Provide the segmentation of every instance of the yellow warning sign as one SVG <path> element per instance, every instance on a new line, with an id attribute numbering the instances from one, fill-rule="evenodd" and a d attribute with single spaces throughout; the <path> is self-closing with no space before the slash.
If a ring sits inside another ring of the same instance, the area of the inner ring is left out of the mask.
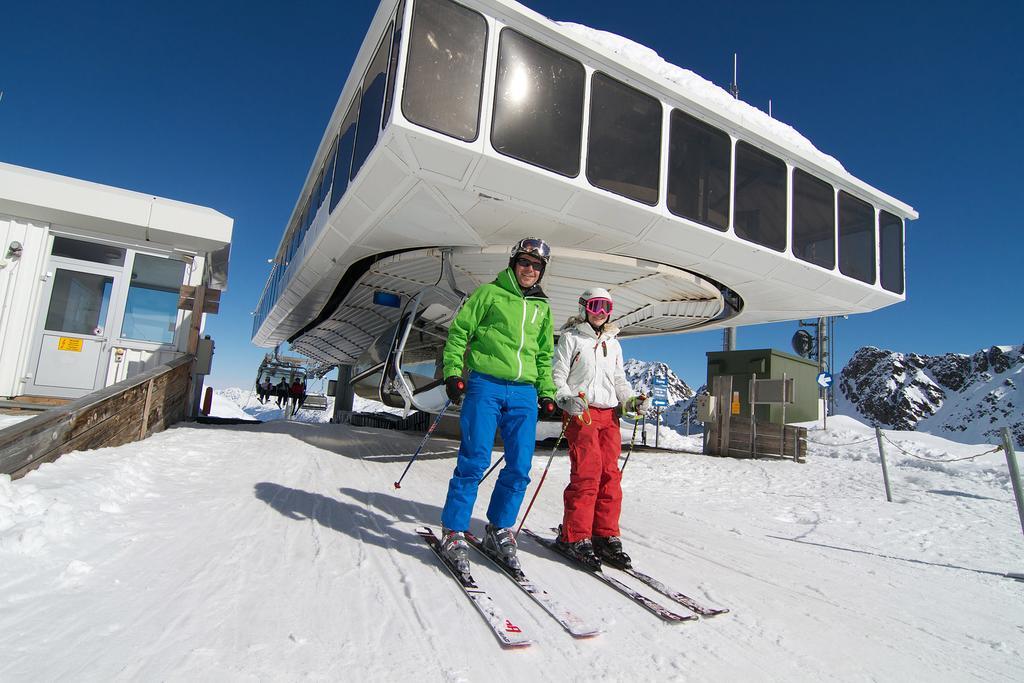
<path id="1" fill-rule="evenodd" d="M 731 415 L 740 415 L 740 397 L 739 392 L 733 392 L 732 396 L 731 407 Z"/>
<path id="2" fill-rule="evenodd" d="M 76 352 L 81 352 L 83 347 L 83 339 L 73 338 L 59 337 L 58 350 Z"/>

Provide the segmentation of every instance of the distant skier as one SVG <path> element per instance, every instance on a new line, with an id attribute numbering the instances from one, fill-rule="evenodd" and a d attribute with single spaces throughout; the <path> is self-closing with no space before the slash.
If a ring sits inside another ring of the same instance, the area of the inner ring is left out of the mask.
<path id="1" fill-rule="evenodd" d="M 506 461 L 499 475 L 488 506 L 484 545 L 512 570 L 520 570 L 516 543 L 512 530 L 530 479 L 529 472 L 535 445 L 538 405 L 547 416 L 555 413 L 554 388 L 551 378 L 551 360 L 553 352 L 553 325 L 548 300 L 539 285 L 550 259 L 550 249 L 542 239 L 526 238 L 515 244 L 508 266 L 493 282 L 477 288 L 462 307 L 450 327 L 443 357 L 447 396 L 457 404 L 466 393 L 460 416 L 461 444 L 442 514 L 442 553 L 461 573 L 469 573 L 468 546 L 464 534 L 469 528 L 480 479 L 491 461 L 496 427 L 501 431 Z M 469 370 L 468 383 L 462 383 L 464 357 Z"/>
<path id="2" fill-rule="evenodd" d="M 301 408 L 306 396 L 306 390 L 305 383 L 296 377 L 289 390 L 289 394 L 292 404 L 292 415 Z"/>
<path id="3" fill-rule="evenodd" d="M 282 408 L 282 404 L 287 405 L 290 389 L 289 385 L 286 378 L 282 378 L 279 383 L 275 385 L 276 403 L 278 408 Z"/>
<path id="4" fill-rule="evenodd" d="M 651 400 L 643 395 L 635 396 L 625 376 L 621 347 L 616 337 L 620 329 L 609 321 L 613 306 L 611 295 L 604 288 L 594 287 L 585 290 L 579 300 L 579 315 L 571 317 L 563 327 L 553 362 L 553 377 L 558 405 L 570 416 L 582 416 L 582 419 L 571 419 L 566 431 L 571 465 L 570 481 L 563 494 L 565 510 L 558 541 L 561 548 L 591 568 L 599 569 L 602 558 L 620 566 L 630 566 L 630 557 L 623 551 L 618 526 L 622 497 L 618 461 L 621 451 L 621 434 L 615 408 L 621 403 L 627 412 L 644 413 L 650 408 Z"/>

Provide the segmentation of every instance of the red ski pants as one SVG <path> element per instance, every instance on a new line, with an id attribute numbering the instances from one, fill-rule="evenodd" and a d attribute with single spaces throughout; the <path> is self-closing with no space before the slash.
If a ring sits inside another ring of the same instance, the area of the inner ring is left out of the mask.
<path id="1" fill-rule="evenodd" d="M 570 481 L 564 492 L 563 540 L 571 543 L 594 536 L 618 536 L 622 496 L 620 484 L 621 474 L 617 463 L 621 452 L 621 434 L 615 410 L 590 407 L 591 422 L 588 426 L 573 416 L 566 430 L 571 467 Z"/>

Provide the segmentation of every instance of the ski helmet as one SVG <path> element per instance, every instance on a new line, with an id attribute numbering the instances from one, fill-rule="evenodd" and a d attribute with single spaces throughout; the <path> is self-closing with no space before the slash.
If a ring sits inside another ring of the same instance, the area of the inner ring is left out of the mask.
<path id="1" fill-rule="evenodd" d="M 550 259 L 550 248 L 546 242 L 539 238 L 528 237 L 518 241 L 513 248 L 511 256 L 509 260 L 509 267 L 514 268 L 517 257 L 524 254 L 540 259 L 542 265 L 537 282 L 539 283 L 543 276 Z"/>
<path id="2" fill-rule="evenodd" d="M 588 311 L 593 314 L 597 314 L 603 312 L 610 317 L 613 306 L 611 295 L 606 289 L 599 287 L 592 287 L 585 290 L 579 298 L 579 317 L 585 320 Z"/>

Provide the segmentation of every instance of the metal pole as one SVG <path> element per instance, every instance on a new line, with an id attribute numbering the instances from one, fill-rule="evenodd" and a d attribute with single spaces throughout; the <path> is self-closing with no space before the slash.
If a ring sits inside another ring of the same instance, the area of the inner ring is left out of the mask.
<path id="1" fill-rule="evenodd" d="M 478 485 L 488 478 L 491 473 L 504 459 L 504 454 L 502 454 L 497 461 L 494 462 L 491 466 L 485 473 L 478 484 Z"/>
<path id="2" fill-rule="evenodd" d="M 1022 532 L 1024 532 L 1024 491 L 1021 486 L 1019 466 L 1017 462 L 1011 435 L 1008 428 L 1004 427 L 1001 431 L 1006 458 L 1016 502 L 1018 513 L 1022 528 Z"/>
<path id="3" fill-rule="evenodd" d="M 437 427 L 443 416 L 453 402 L 449 398 L 440 411 L 427 431 L 418 447 L 398 480 L 394 482 L 394 489 L 401 489 L 401 482 L 404 478 L 414 462 L 416 461 L 422 449 L 430 437 Z"/>
<path id="4" fill-rule="evenodd" d="M 885 454 L 883 444 L 883 439 L 881 429 L 876 426 L 876 436 L 882 469 L 886 497 L 888 502 L 892 502 L 892 498 Z"/>
<path id="5" fill-rule="evenodd" d="M 824 359 L 828 353 L 823 346 L 825 339 L 825 318 L 819 317 L 817 322 L 816 333 L 817 358 L 819 375 L 824 371 Z M 823 388 L 819 387 L 819 399 L 821 402 L 821 406 L 823 418 L 823 430 L 827 428 L 828 400 L 828 388 Z"/>
<path id="6" fill-rule="evenodd" d="M 515 537 L 517 538 L 524 524 L 542 487 L 549 469 L 559 445 L 564 437 L 569 423 L 574 418 L 566 416 L 569 418 L 564 420 L 561 431 L 553 449 L 552 450 L 540 480 L 521 521 L 515 533 Z"/>
<path id="7" fill-rule="evenodd" d="M 634 447 L 636 436 L 637 428 L 640 422 L 638 414 L 634 422 L 634 426 L 628 450 L 625 458 L 620 469 L 620 473 L 624 472 L 624 470 L 628 462 Z"/>

